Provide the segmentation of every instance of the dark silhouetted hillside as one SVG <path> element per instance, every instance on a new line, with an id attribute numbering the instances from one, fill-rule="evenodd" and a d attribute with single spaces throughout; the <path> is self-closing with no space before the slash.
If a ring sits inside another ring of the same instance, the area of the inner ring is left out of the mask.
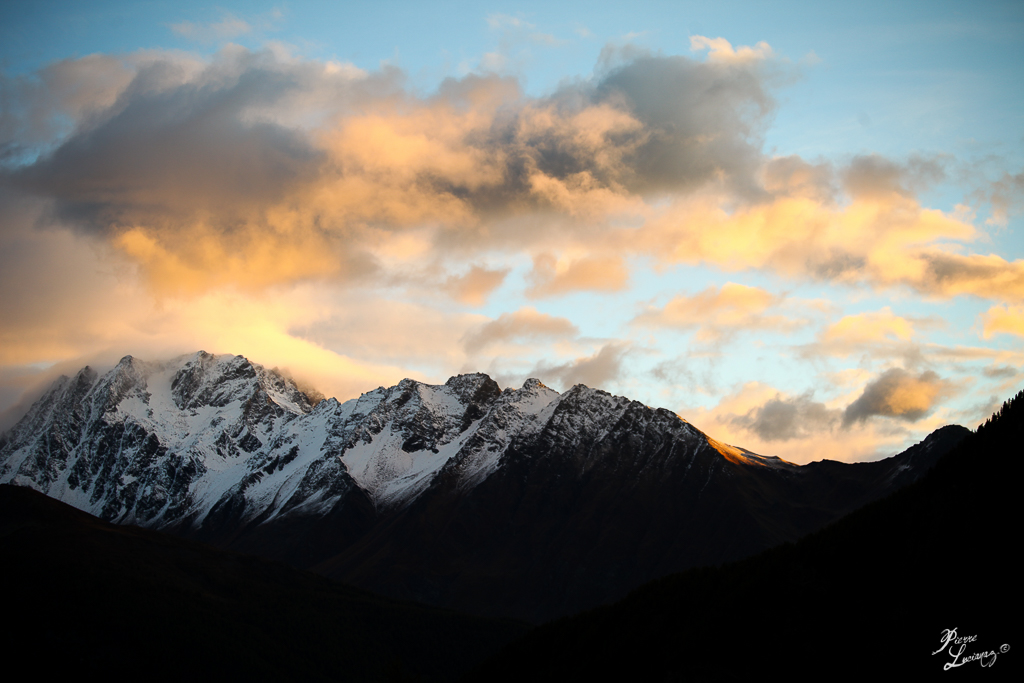
<path id="1" fill-rule="evenodd" d="M 946 456 L 922 479 L 804 539 L 716 569 L 692 570 L 645 585 L 617 604 L 546 625 L 506 648 L 468 680 L 523 681 L 637 680 L 648 681 L 747 680 L 772 672 L 804 680 L 861 680 L 866 677 L 904 675 L 951 680 L 974 674 L 981 681 L 1017 677 L 1024 644 L 1018 640 L 1020 559 L 1015 550 L 1019 543 L 1020 459 L 1024 450 L 1024 391 Z M 957 660 L 962 665 L 943 671 L 954 658 L 940 640 L 945 629 L 956 629 L 959 638 L 975 636 Z M 971 654 L 992 653 L 983 660 L 963 662 Z"/>
<path id="2" fill-rule="evenodd" d="M 28 489 L 0 485 L 0 542 L 3 552 L 0 575 L 3 585 L 4 652 L 10 668 L 15 662 L 55 678 L 100 675 L 103 680 L 255 680 L 330 681 L 449 680 L 527 628 L 514 622 L 478 619 L 435 608 L 389 600 L 266 560 L 221 551 L 154 531 L 110 524 Z"/>

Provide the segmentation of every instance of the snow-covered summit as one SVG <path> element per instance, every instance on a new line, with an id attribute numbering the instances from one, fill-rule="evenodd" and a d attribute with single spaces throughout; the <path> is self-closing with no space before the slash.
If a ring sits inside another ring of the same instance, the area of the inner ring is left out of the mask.
<path id="1" fill-rule="evenodd" d="M 390 388 L 380 388 L 343 403 L 328 398 L 315 407 L 290 379 L 240 356 L 216 355 L 202 352 L 155 363 L 127 356 L 102 377 L 88 366 L 71 378 L 60 377 L 7 435 L 0 450 L 0 480 L 36 488 L 109 520 L 161 526 L 173 523 L 201 524 L 214 511 L 234 510 L 243 519 L 274 515 L 299 507 L 330 506 L 355 485 L 380 506 L 398 505 L 416 496 L 451 458 L 458 454 L 495 406 L 525 401 L 527 414 L 558 396 L 535 380 L 518 392 L 503 392 L 491 378 L 481 373 L 459 375 L 438 386 L 407 379 Z"/>
<path id="2" fill-rule="evenodd" d="M 592 454 L 580 461 L 582 472 L 606 451 L 593 445 L 644 425 L 700 442 L 704 436 L 669 411 L 655 411 L 631 400 L 579 385 L 561 395 L 533 377 L 517 389 L 503 389 L 483 373 L 460 374 L 437 386 L 406 378 L 391 388 L 379 387 L 345 403 L 329 398 L 314 406 L 289 378 L 239 356 L 199 353 L 152 363 L 128 355 L 103 376 L 86 367 L 73 378 L 59 378 L 0 445 L 0 481 L 30 486 L 109 520 L 155 526 L 259 523 L 290 514 L 327 514 L 357 492 L 379 510 L 407 506 L 441 477 L 463 490 L 472 489 L 501 468 L 511 450 L 526 455 L 571 448 Z"/>
<path id="3" fill-rule="evenodd" d="M 199 494 L 220 488 L 212 483 L 234 476 L 247 469 L 249 457 L 267 449 L 284 424 L 311 411 L 308 399 L 290 380 L 238 356 L 216 356 L 202 352 L 163 362 L 146 362 L 128 355 L 103 376 L 86 367 L 73 378 L 61 377 L 32 407 L 26 417 L 12 430 L 0 454 L 0 481 L 30 486 L 105 518 L 120 521 L 159 524 L 206 507 Z"/>

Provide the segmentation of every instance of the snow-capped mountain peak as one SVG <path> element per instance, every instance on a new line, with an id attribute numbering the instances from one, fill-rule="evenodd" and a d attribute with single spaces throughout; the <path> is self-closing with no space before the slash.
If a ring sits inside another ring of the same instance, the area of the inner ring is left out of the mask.
<path id="1" fill-rule="evenodd" d="M 155 363 L 127 356 L 102 377 L 90 367 L 56 381 L 12 430 L 0 438 L 0 482 L 29 486 L 110 521 L 154 527 L 276 557 L 310 568 L 340 553 L 345 557 L 321 569 L 372 588 L 433 601 L 434 585 L 460 595 L 459 565 L 480 562 L 476 581 L 525 572 L 536 577 L 560 576 L 567 594 L 591 585 L 562 607 L 588 605 L 587 590 L 599 595 L 696 562 L 719 562 L 806 531 L 882 491 L 912 481 L 957 434 L 949 431 L 908 457 L 867 467 L 845 466 L 842 501 L 836 498 L 833 465 L 798 466 L 716 442 L 670 411 L 578 384 L 561 395 L 532 377 L 519 388 L 501 389 L 487 374 L 463 374 L 438 386 L 408 379 L 343 402 L 328 398 L 315 404 L 286 377 L 241 357 L 198 353 Z M 519 612 L 526 603 L 510 594 L 504 614 L 538 617 L 557 613 Z M 421 567 L 433 577 L 424 585 L 412 567 Z"/>

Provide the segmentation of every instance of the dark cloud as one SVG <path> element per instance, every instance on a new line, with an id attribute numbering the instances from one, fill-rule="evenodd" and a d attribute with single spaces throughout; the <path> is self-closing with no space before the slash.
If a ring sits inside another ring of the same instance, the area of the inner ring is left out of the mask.
<path id="1" fill-rule="evenodd" d="M 917 282 L 911 284 L 925 293 L 937 293 L 947 295 L 970 293 L 999 300 L 1024 301 L 1024 260 L 1007 261 L 996 255 L 966 255 L 937 251 L 919 255 L 925 266 Z"/>
<path id="2" fill-rule="evenodd" d="M 204 24 L 186 21 L 168 26 L 174 33 L 187 39 L 194 40 L 204 43 L 214 43 L 252 32 L 252 25 L 248 22 L 227 12 L 222 12 L 221 21 Z"/>
<path id="3" fill-rule="evenodd" d="M 868 261 L 866 256 L 850 253 L 839 248 L 832 248 L 815 254 L 808 260 L 807 267 L 810 273 L 815 277 L 822 280 L 838 280 L 857 277 L 865 271 Z"/>
<path id="4" fill-rule="evenodd" d="M 55 200 L 60 217 L 76 225 L 103 231 L 112 226 L 165 222 L 170 218 L 199 213 L 224 218 L 278 201 L 296 186 L 314 178 L 324 157 L 300 132 L 269 121 L 248 119 L 249 109 L 270 103 L 300 85 L 292 75 L 263 68 L 257 63 L 243 64 L 236 77 L 214 78 L 214 74 L 170 86 L 177 78 L 177 64 L 158 62 L 141 68 L 118 100 L 117 111 L 94 127 L 79 130 L 48 156 L 13 174 L 10 179 L 16 186 Z"/>
<path id="5" fill-rule="evenodd" d="M 813 433 L 830 430 L 839 420 L 840 411 L 828 409 L 823 403 L 813 401 L 811 392 L 797 397 L 787 398 L 779 395 L 742 416 L 734 416 L 728 420 L 733 425 L 751 431 L 764 441 L 782 441 L 798 438 L 803 438 Z"/>
<path id="6" fill-rule="evenodd" d="M 840 174 L 845 188 L 850 195 L 859 198 L 870 198 L 885 197 L 894 193 L 909 197 L 928 186 L 943 179 L 946 174 L 941 159 L 911 156 L 904 165 L 875 154 L 854 157 L 850 164 Z"/>
<path id="7" fill-rule="evenodd" d="M 10 167 L 30 162 L 42 152 L 53 147 L 56 141 L 72 132 L 75 126 L 113 105 L 119 95 L 134 76 L 133 69 L 121 60 L 111 56 L 95 54 L 78 59 L 66 59 L 49 64 L 33 74 L 11 75 L 0 71 L 0 164 Z"/>
<path id="8" fill-rule="evenodd" d="M 947 382 L 943 380 L 933 371 L 925 371 L 916 376 L 901 368 L 893 368 L 884 372 L 875 380 L 866 385 L 862 395 L 846 408 L 843 418 L 843 426 L 847 427 L 858 421 L 863 421 L 874 416 L 892 417 L 911 422 L 919 420 L 927 415 L 938 401 L 948 393 L 950 388 Z"/>
<path id="9" fill-rule="evenodd" d="M 1004 173 L 1000 179 L 993 183 L 990 198 L 992 209 L 992 216 L 991 220 L 993 223 L 1005 225 L 1009 215 L 1018 213 L 1024 205 L 1024 172 L 1016 174 Z"/>
<path id="10" fill-rule="evenodd" d="M 677 386 L 682 385 L 692 388 L 698 386 L 698 383 L 695 372 L 689 367 L 687 362 L 682 359 L 671 359 L 659 363 L 650 370 L 650 374 L 655 380 Z"/>
<path id="11" fill-rule="evenodd" d="M 1022 374 L 1022 370 L 1016 367 L 1003 365 L 1005 366 L 993 366 L 984 368 L 982 372 L 985 376 L 994 379 L 1008 379 L 1016 376 Z"/>
<path id="12" fill-rule="evenodd" d="M 567 363 L 556 365 L 541 363 L 530 372 L 530 376 L 542 378 L 545 383 L 555 386 L 561 386 L 566 389 L 580 383 L 592 388 L 603 388 L 620 377 L 623 361 L 628 352 L 628 346 L 614 342 L 605 345 L 593 356 L 576 359 Z"/>
<path id="13" fill-rule="evenodd" d="M 658 57 L 641 55 L 607 70 L 595 83 L 567 84 L 548 97 L 536 99 L 519 97 L 502 108 L 487 132 L 475 131 L 464 142 L 501 167 L 501 181 L 495 184 L 456 183 L 443 176 L 430 177 L 436 191 L 450 193 L 471 203 L 481 213 L 546 207 L 535 193 L 537 176 L 560 181 L 586 181 L 590 186 L 642 195 L 669 191 L 684 192 L 721 180 L 742 197 L 758 197 L 764 194 L 754 176 L 762 160 L 760 132 L 774 104 L 755 68 L 697 62 L 685 57 Z M 462 107 L 483 89 L 494 87 L 496 76 L 470 76 L 443 83 L 435 99 Z"/>
<path id="14" fill-rule="evenodd" d="M 677 191 L 698 187 L 723 173 L 733 189 L 745 196 L 760 195 L 761 189 L 754 181 L 754 173 L 762 160 L 760 149 L 761 129 L 774 104 L 755 68 L 695 61 L 680 56 L 666 57 L 640 57 L 612 71 L 595 88 L 594 99 L 599 102 L 622 103 L 643 123 L 647 135 L 629 156 L 632 177 L 623 179 L 626 185 L 639 192 Z"/>

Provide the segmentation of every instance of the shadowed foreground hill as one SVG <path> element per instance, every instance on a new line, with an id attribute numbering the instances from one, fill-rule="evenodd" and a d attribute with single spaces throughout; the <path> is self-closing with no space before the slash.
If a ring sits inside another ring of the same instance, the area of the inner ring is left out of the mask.
<path id="1" fill-rule="evenodd" d="M 6 485 L 0 486 L 0 546 L 3 550 L 0 578 L 4 587 L 3 610 L 6 657 L 57 677 L 96 673 L 108 680 L 187 680 L 191 679 L 339 681 L 448 680 L 527 628 L 514 622 L 469 618 L 444 610 L 385 599 L 271 562 L 223 551 L 149 530 L 110 524 L 31 490 Z"/>
<path id="2" fill-rule="evenodd" d="M 832 679 L 838 672 L 866 676 L 890 673 L 964 680 L 965 676 L 997 681 L 1019 675 L 1024 643 L 1019 640 L 1021 559 L 1016 553 L 1020 541 L 1019 506 L 1021 445 L 1024 441 L 1024 394 L 1020 393 L 918 482 L 804 539 L 717 569 L 692 570 L 644 586 L 619 603 L 540 627 L 487 662 L 470 680 L 513 681 L 643 680 L 647 681 L 746 680 L 770 672 L 800 676 L 795 680 Z M 946 629 L 975 640 L 961 644 L 941 642 Z"/>

